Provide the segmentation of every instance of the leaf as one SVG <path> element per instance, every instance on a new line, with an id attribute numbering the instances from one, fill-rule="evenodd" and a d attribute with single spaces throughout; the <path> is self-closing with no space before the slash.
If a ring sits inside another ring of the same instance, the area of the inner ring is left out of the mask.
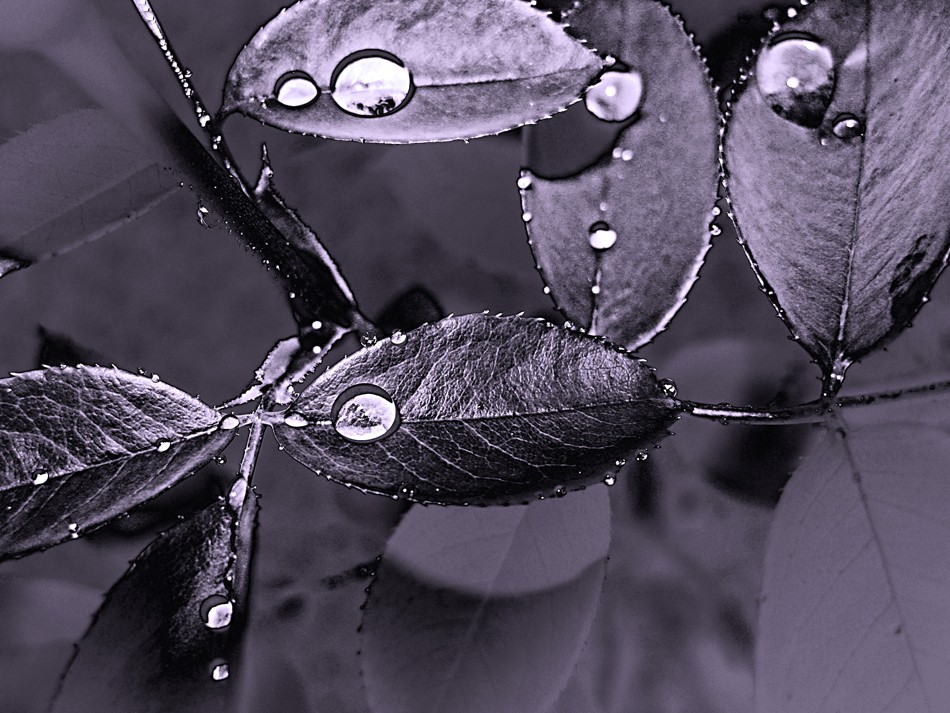
<path id="1" fill-rule="evenodd" d="M 0 559 L 55 545 L 97 527 L 167 489 L 218 454 L 230 442 L 235 430 L 219 428 L 220 414 L 171 386 L 112 368 L 80 367 L 30 372 L 0 380 L 0 511 L 5 515 L 0 528 Z"/>
<path id="2" fill-rule="evenodd" d="M 760 77 L 754 72 L 733 110 L 724 143 L 729 191 L 742 236 L 759 275 L 792 332 L 826 372 L 826 390 L 834 390 L 850 364 L 903 329 L 918 310 L 946 262 L 950 243 L 950 176 L 945 168 L 950 156 L 950 101 L 942 79 L 950 72 L 950 19 L 941 0 L 886 2 L 878 0 L 831 0 L 806 8 L 769 42 L 812 40 L 832 53 L 833 93 L 815 91 L 803 96 L 790 92 L 765 98 Z M 795 73 L 814 72 L 824 50 L 816 49 L 796 66 L 793 57 L 784 66 L 763 48 L 757 74 L 770 67 L 769 83 Z M 773 103 L 808 124 L 804 126 L 779 115 L 770 107 Z M 797 39 L 784 32 L 807 33 Z"/>
<path id="3" fill-rule="evenodd" d="M 339 139 L 399 143 L 451 140 L 494 134 L 548 116 L 573 101 L 600 67 L 597 59 L 544 14 L 520 0 L 491 0 L 473 5 L 440 1 L 360 0 L 342 6 L 328 0 L 304 0 L 284 9 L 258 32 L 237 57 L 229 73 L 222 112 L 237 111 L 281 129 Z"/>
<path id="4" fill-rule="evenodd" d="M 950 483 L 946 477 L 946 464 L 950 458 L 950 438 L 945 430 L 914 423 L 890 423 L 884 426 L 859 428 L 846 434 L 828 433 L 820 440 L 786 487 L 769 536 L 756 659 L 758 711 L 781 712 L 898 710 L 906 713 L 941 712 L 950 698 L 950 679 L 945 675 L 950 649 L 950 553 L 948 542 Z"/>
<path id="5" fill-rule="evenodd" d="M 542 713 L 554 703 L 578 659 L 598 608 L 610 538 L 610 509 L 606 488 L 599 487 L 566 499 L 489 510 L 413 508 L 394 532 L 371 590 L 363 618 L 361 660 L 370 706 L 381 713 L 425 713 L 430 711 Z"/>
<path id="6" fill-rule="evenodd" d="M 602 342 L 537 320 L 469 315 L 414 329 L 396 343 L 391 338 L 346 359 L 319 377 L 303 394 L 285 420 L 275 425 L 275 435 L 288 454 L 319 474 L 369 491 L 422 501 L 452 504 L 475 502 L 492 503 L 529 499 L 603 478 L 605 466 L 663 437 L 679 410 L 679 403 L 665 394 L 648 366 Z"/>
<path id="7" fill-rule="evenodd" d="M 576 175 L 555 180 L 526 170 L 520 183 L 527 228 L 537 263 L 559 309 L 572 321 L 633 350 L 651 340 L 668 325 L 696 278 L 710 244 L 709 222 L 718 187 L 717 149 L 718 115 L 715 98 L 700 55 L 678 19 L 665 6 L 651 0 L 591 0 L 571 15 L 572 31 L 617 60 L 605 70 L 601 80 L 636 77 L 642 92 L 634 114 L 628 107 L 618 121 L 626 122 L 612 149 L 595 164 Z M 555 124 L 563 118 L 540 125 L 527 140 L 538 153 L 563 154 L 566 137 L 556 135 Z M 625 89 L 614 84 L 615 98 L 601 94 L 600 83 L 587 91 L 586 105 L 601 114 L 624 96 Z M 609 125 L 590 112 L 588 121 Z"/>
<path id="8" fill-rule="evenodd" d="M 240 632 L 231 612 L 239 613 L 231 602 L 243 599 L 244 593 L 234 593 L 228 577 L 232 569 L 233 547 L 237 517 L 225 502 L 217 502 L 159 537 L 140 554 L 123 578 L 110 590 L 64 676 L 52 713 L 83 713 L 97 711 L 204 713 L 229 710 L 228 701 L 234 689 L 231 667 Z"/>

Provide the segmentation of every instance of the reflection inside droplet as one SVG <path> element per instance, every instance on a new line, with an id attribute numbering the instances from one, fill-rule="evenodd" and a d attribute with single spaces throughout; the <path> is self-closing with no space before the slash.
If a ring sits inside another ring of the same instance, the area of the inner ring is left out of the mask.
<path id="1" fill-rule="evenodd" d="M 589 243 L 592 248 L 596 250 L 606 250 L 612 247 L 616 243 L 617 235 L 615 231 L 609 227 L 607 223 L 600 221 L 593 224 L 589 230 Z"/>
<path id="2" fill-rule="evenodd" d="M 585 96 L 585 106 L 590 113 L 604 121 L 617 122 L 626 120 L 633 116 L 639 107 L 643 94 L 643 83 L 642 76 L 637 72 L 632 70 L 627 72 L 613 71 L 606 72 L 600 77 L 599 81 L 588 89 Z"/>
<path id="3" fill-rule="evenodd" d="M 412 77 L 407 67 L 394 55 L 382 51 L 358 52 L 341 61 L 334 73 L 332 84 L 332 98 L 340 108 L 349 113 L 364 117 L 381 117 L 395 112 L 407 103 L 413 91 Z"/>
<path id="4" fill-rule="evenodd" d="M 393 398 L 383 388 L 370 384 L 361 384 L 345 390 L 337 399 L 331 411 L 333 425 L 338 434 L 347 440 L 357 443 L 369 443 L 385 438 L 397 430 L 400 424 L 400 416 Z"/>
<path id="5" fill-rule="evenodd" d="M 864 124 L 858 117 L 852 114 L 840 114 L 834 120 L 832 131 L 837 138 L 847 141 L 864 135 Z"/>
<path id="6" fill-rule="evenodd" d="M 319 97 L 320 91 L 314 80 L 304 72 L 296 71 L 282 75 L 275 84 L 275 94 L 277 101 L 285 107 L 294 108 L 300 108 L 311 104 Z"/>
<path id="7" fill-rule="evenodd" d="M 217 593 L 206 598 L 200 606 L 199 613 L 202 621 L 208 628 L 215 629 L 219 629 L 227 627 L 231 622 L 233 611 L 233 606 L 230 600 L 224 596 Z"/>
<path id="8" fill-rule="evenodd" d="M 758 90 L 773 111 L 789 121 L 808 128 L 816 128 L 821 124 L 832 97 L 835 82 L 834 59 L 831 51 L 813 36 L 797 32 L 778 35 L 761 51 L 756 64 L 756 78 Z"/>

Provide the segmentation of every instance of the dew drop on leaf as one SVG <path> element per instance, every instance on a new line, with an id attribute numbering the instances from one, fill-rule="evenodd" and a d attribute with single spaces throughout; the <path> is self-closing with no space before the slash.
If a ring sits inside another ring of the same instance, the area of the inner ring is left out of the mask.
<path id="1" fill-rule="evenodd" d="M 567 492 L 566 487 L 562 486 L 557 486 L 553 493 L 554 496 L 560 498 L 566 496 Z"/>
<path id="2" fill-rule="evenodd" d="M 284 424 L 292 428 L 303 428 L 309 425 L 309 422 L 301 413 L 294 412 L 287 415 L 284 419 Z"/>
<path id="3" fill-rule="evenodd" d="M 639 107 L 643 93 L 643 81 L 641 75 L 635 71 L 624 72 L 616 71 L 608 71 L 601 76 L 598 82 L 589 88 L 585 96 L 585 106 L 590 113 L 603 121 L 616 122 L 624 121 L 632 117 Z"/>
<path id="4" fill-rule="evenodd" d="M 604 481 L 605 485 L 609 486 L 613 486 L 616 482 L 616 476 L 612 475 L 605 476 Z"/>
<path id="5" fill-rule="evenodd" d="M 232 430 L 236 428 L 240 425 L 240 420 L 236 416 L 232 415 L 227 415 L 220 421 L 219 426 L 219 430 Z"/>
<path id="6" fill-rule="evenodd" d="M 647 460 L 649 456 L 648 455 L 645 451 L 639 451 L 636 455 L 636 460 L 639 462 L 643 462 Z"/>
<path id="7" fill-rule="evenodd" d="M 595 223 L 590 227 L 589 234 L 589 242 L 591 247 L 596 250 L 606 250 L 612 247 L 616 243 L 617 235 L 615 231 L 609 227 L 607 223 L 600 221 Z"/>
<path id="8" fill-rule="evenodd" d="M 831 101 L 835 83 L 834 60 L 831 51 L 813 36 L 797 32 L 778 35 L 763 49 L 756 63 L 757 89 L 775 113 L 796 124 L 809 128 L 815 128 L 819 126 Z"/>
<path id="9" fill-rule="evenodd" d="M 619 468 L 621 468 L 626 465 L 626 460 L 624 459 L 619 459 L 615 461 L 615 466 Z"/>
<path id="10" fill-rule="evenodd" d="M 360 335 L 360 343 L 363 348 L 368 348 L 376 344 L 378 339 L 375 333 L 369 332 L 365 332 Z"/>
<path id="11" fill-rule="evenodd" d="M 532 213 L 527 211 L 522 214 L 522 218 L 523 222 L 527 223 L 531 221 L 533 217 Z"/>
<path id="12" fill-rule="evenodd" d="M 285 74 L 278 79 L 275 86 L 275 94 L 277 102 L 286 107 L 293 108 L 300 108 L 310 105 L 319 97 L 320 91 L 313 79 L 305 73 L 300 71 L 296 71 Z"/>
<path id="13" fill-rule="evenodd" d="M 221 660 L 217 660 L 212 663 L 211 672 L 211 678 L 216 681 L 226 680 L 229 676 L 230 672 L 228 663 Z"/>
<path id="14" fill-rule="evenodd" d="M 859 118 L 852 114 L 840 114 L 834 120 L 832 131 L 837 138 L 847 141 L 862 136 L 864 132 L 864 124 Z"/>
<path id="15" fill-rule="evenodd" d="M 337 399 L 331 411 L 334 429 L 346 440 L 357 443 L 369 443 L 387 437 L 399 427 L 400 419 L 397 407 L 392 397 L 384 390 L 372 384 L 361 384 L 345 390 Z"/>
<path id="16" fill-rule="evenodd" d="M 49 472 L 37 472 L 32 478 L 32 483 L 35 485 L 41 485 L 45 483 L 49 480 Z"/>
<path id="17" fill-rule="evenodd" d="M 352 115 L 371 118 L 385 116 L 398 110 L 408 102 L 413 90 L 412 76 L 405 65 L 396 56 L 381 51 L 357 52 L 341 61 L 335 71 L 332 81 L 332 98 L 340 108 Z"/>
<path id="18" fill-rule="evenodd" d="M 528 175 L 524 175 L 519 178 L 517 182 L 518 188 L 522 190 L 527 190 L 531 188 L 532 184 L 532 178 Z"/>
<path id="19" fill-rule="evenodd" d="M 233 606 L 230 600 L 224 596 L 217 593 L 206 598 L 200 606 L 199 613 L 202 621 L 208 628 L 215 629 L 221 629 L 227 627 L 231 622 L 233 611 Z"/>
<path id="20" fill-rule="evenodd" d="M 162 453 L 168 451 L 171 447 L 171 442 L 167 441 L 160 441 L 157 446 L 157 452 Z"/>
<path id="21" fill-rule="evenodd" d="M 676 385 L 673 380 L 669 379 L 660 379 L 658 384 L 665 394 L 671 398 L 675 398 L 677 394 L 677 389 Z"/>
<path id="22" fill-rule="evenodd" d="M 78 523 L 70 523 L 67 528 L 69 532 L 72 539 L 77 539 L 79 536 L 78 527 Z"/>
<path id="23" fill-rule="evenodd" d="M 404 344 L 407 340 L 407 336 L 403 331 L 397 330 L 392 333 L 391 338 L 391 342 L 396 345 L 400 345 Z"/>
<path id="24" fill-rule="evenodd" d="M 322 321 L 318 320 L 316 320 L 311 323 L 311 328 L 318 331 L 318 330 L 322 329 L 323 325 Z M 291 299 L 294 296 L 291 292 Z"/>

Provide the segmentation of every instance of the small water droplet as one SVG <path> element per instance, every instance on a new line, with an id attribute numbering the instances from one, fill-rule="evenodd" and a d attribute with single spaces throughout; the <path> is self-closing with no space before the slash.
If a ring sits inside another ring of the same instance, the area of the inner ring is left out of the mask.
<path id="1" fill-rule="evenodd" d="M 635 457 L 636 461 L 641 462 L 648 460 L 648 454 L 644 451 L 638 451 Z"/>
<path id="2" fill-rule="evenodd" d="M 172 445 L 170 441 L 162 441 L 158 443 L 157 448 L 156 447 L 157 452 L 162 453 L 166 452 L 170 449 Z"/>
<path id="3" fill-rule="evenodd" d="M 309 105 L 318 99 L 320 92 L 319 88 L 313 79 L 303 71 L 293 71 L 282 75 L 275 83 L 274 94 L 278 103 L 289 108 L 301 108 Z"/>
<path id="4" fill-rule="evenodd" d="M 404 485 L 399 488 L 398 493 L 398 497 L 402 498 L 411 499 L 415 497 L 416 490 L 413 486 Z"/>
<path id="5" fill-rule="evenodd" d="M 378 338 L 376 334 L 372 332 L 363 332 L 360 336 L 360 343 L 363 348 L 368 348 L 376 344 L 378 340 Z"/>
<path id="6" fill-rule="evenodd" d="M 550 295 L 551 293 L 551 289 L 550 287 L 546 285 L 543 289 L 543 293 L 546 295 Z"/>
<path id="7" fill-rule="evenodd" d="M 600 286 L 595 284 L 591 288 L 591 293 L 594 295 L 599 295 L 601 291 L 601 290 Z"/>
<path id="8" fill-rule="evenodd" d="M 533 217 L 532 213 L 528 211 L 526 211 L 522 214 L 522 218 L 523 222 L 527 223 L 531 221 Z"/>
<path id="9" fill-rule="evenodd" d="M 714 206 L 712 210 L 712 214 L 713 216 L 717 216 L 721 215 L 721 210 L 718 206 Z"/>
<path id="10" fill-rule="evenodd" d="M 297 412 L 287 414 L 283 421 L 286 426 L 293 428 L 303 428 L 309 425 L 309 421 L 301 414 Z"/>
<path id="11" fill-rule="evenodd" d="M 212 663 L 211 672 L 211 678 L 216 681 L 226 680 L 230 676 L 229 666 L 227 662 L 221 660 L 217 660 Z"/>
<path id="12" fill-rule="evenodd" d="M 628 162 L 633 159 L 634 152 L 630 149 L 623 149 L 620 156 L 621 160 Z"/>
<path id="13" fill-rule="evenodd" d="M 399 330 L 395 330 L 391 336 L 391 342 L 395 345 L 400 345 L 404 344 L 407 340 L 407 335 L 403 332 Z"/>
<path id="14" fill-rule="evenodd" d="M 809 128 L 819 127 L 831 100 L 835 84 L 834 59 L 831 51 L 813 36 L 798 32 L 791 32 L 776 36 L 760 54 L 756 65 L 757 89 L 776 114 L 794 123 Z"/>
<path id="15" fill-rule="evenodd" d="M 153 374 L 151 377 L 151 381 L 155 383 L 159 383 L 160 382 L 160 378 L 158 374 Z"/>
<path id="16" fill-rule="evenodd" d="M 311 323 L 311 328 L 314 330 L 318 330 L 322 329 L 323 325 L 322 321 L 318 320 L 316 320 Z M 293 293 L 291 293 L 291 297 L 293 297 Z"/>
<path id="17" fill-rule="evenodd" d="M 623 468 L 626 464 L 626 460 L 621 458 L 622 459 L 617 459 L 615 462 L 615 466 L 619 468 Z"/>
<path id="18" fill-rule="evenodd" d="M 338 434 L 349 441 L 357 443 L 367 443 L 377 441 L 390 435 L 398 429 L 400 422 L 399 412 L 394 400 L 383 388 L 370 384 L 360 384 L 346 390 L 338 397 L 331 411 L 333 425 Z"/>
<path id="19" fill-rule="evenodd" d="M 219 465 L 223 465 L 227 463 L 227 458 L 226 456 L 222 454 L 215 458 L 215 462 Z"/>
<path id="20" fill-rule="evenodd" d="M 236 428 L 240 425 L 240 420 L 236 416 L 232 415 L 227 415 L 220 421 L 219 426 L 219 430 L 232 430 Z"/>
<path id="21" fill-rule="evenodd" d="M 604 479 L 604 483 L 608 486 L 613 486 L 616 482 L 616 476 L 612 474 L 607 476 Z"/>
<path id="22" fill-rule="evenodd" d="M 605 72 L 595 84 L 588 89 L 585 96 L 585 106 L 590 113 L 603 121 L 618 122 L 627 120 L 638 110 L 643 94 L 643 77 L 637 72 L 632 70 L 628 72 L 614 71 Z"/>
<path id="23" fill-rule="evenodd" d="M 845 141 L 863 136 L 864 132 L 864 124 L 859 118 L 852 114 L 840 114 L 834 119 L 832 131 L 836 137 Z"/>
<path id="24" fill-rule="evenodd" d="M 658 380 L 658 384 L 662 391 L 669 397 L 674 398 L 677 396 L 677 389 L 676 385 L 673 380 L 667 378 Z"/>
<path id="25" fill-rule="evenodd" d="M 589 243 L 592 248 L 596 250 L 606 250 L 612 247 L 616 243 L 617 235 L 615 231 L 611 229 L 607 223 L 600 221 L 593 224 L 589 230 Z"/>
<path id="26" fill-rule="evenodd" d="M 525 190 L 531 188 L 532 184 L 532 180 L 531 176 L 525 175 L 519 178 L 517 182 L 518 189 Z"/>
<path id="27" fill-rule="evenodd" d="M 32 478 L 32 483 L 35 485 L 41 485 L 45 483 L 49 480 L 49 473 L 44 471 L 36 473 Z"/>
<path id="28" fill-rule="evenodd" d="M 567 494 L 567 489 L 563 486 L 557 486 L 553 492 L 553 495 L 558 498 L 563 497 Z"/>
<path id="29" fill-rule="evenodd" d="M 200 605 L 199 613 L 202 621 L 208 628 L 215 629 L 221 629 L 227 627 L 231 622 L 233 614 L 233 606 L 231 601 L 225 596 L 218 594 L 213 594 L 206 598 Z"/>
<path id="30" fill-rule="evenodd" d="M 332 82 L 332 98 L 340 108 L 351 114 L 362 117 L 379 117 L 394 113 L 404 106 L 410 99 L 414 88 L 411 74 L 402 61 L 394 55 L 381 51 L 364 51 L 353 54 L 341 61 L 334 72 Z"/>
<path id="31" fill-rule="evenodd" d="M 717 225 L 713 223 L 710 227 L 710 235 L 714 237 L 721 235 L 722 229 Z"/>

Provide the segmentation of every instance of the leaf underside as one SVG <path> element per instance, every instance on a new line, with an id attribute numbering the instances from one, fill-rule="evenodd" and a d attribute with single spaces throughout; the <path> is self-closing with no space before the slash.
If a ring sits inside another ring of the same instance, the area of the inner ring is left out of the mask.
<path id="1" fill-rule="evenodd" d="M 950 439 L 946 431 L 918 423 L 898 423 L 827 434 L 820 439 L 785 489 L 769 537 L 756 655 L 757 710 L 778 713 L 897 711 L 904 713 L 937 713 L 950 701 L 950 679 L 945 675 L 950 655 L 950 551 L 948 543 L 950 484 L 946 477 L 946 464 L 950 459 Z"/>
<path id="2" fill-rule="evenodd" d="M 374 492 L 434 503 L 504 503 L 524 500 L 602 478 L 608 464 L 667 435 L 666 427 L 677 417 L 679 403 L 663 394 L 650 367 L 601 341 L 536 320 L 470 315 L 448 319 L 410 331 L 401 345 L 387 339 L 348 358 L 321 376 L 305 391 L 293 408 L 309 425 L 297 428 L 279 422 L 274 433 L 288 454 L 319 474 Z M 402 424 L 386 438 L 370 443 L 351 443 L 338 434 L 331 422 L 331 410 L 343 391 L 367 383 L 389 395 L 398 408 Z"/>
<path id="3" fill-rule="evenodd" d="M 225 628 L 209 629 L 202 617 L 202 605 L 210 596 L 233 598 L 226 576 L 230 573 L 235 515 L 225 503 L 217 502 L 159 537 L 137 558 L 122 579 L 109 591 L 64 676 L 51 713 L 93 713 L 110 710 L 132 713 L 209 713 L 229 710 L 228 701 L 234 679 L 214 680 L 211 670 L 219 663 L 235 663 L 231 656 L 236 643 L 236 622 Z"/>
<path id="4" fill-rule="evenodd" d="M 718 113 L 712 88 L 695 46 L 671 11 L 654 0 L 597 0 L 586 3 L 571 17 L 571 32 L 640 74 L 644 88 L 638 112 L 603 158 L 577 175 L 556 179 L 531 174 L 531 186 L 521 191 L 532 249 L 556 305 L 570 320 L 633 350 L 649 341 L 670 322 L 694 282 L 710 244 L 709 222 L 718 187 Z M 572 145 L 570 135 L 557 131 L 562 124 L 570 132 L 571 120 L 566 114 L 529 130 L 534 134 L 526 137 L 534 152 L 559 154 Z M 592 224 L 604 222 L 617 234 L 616 244 L 604 252 L 593 249 L 588 239 Z"/>
<path id="5" fill-rule="evenodd" d="M 476 5 L 414 0 L 357 0 L 343 4 L 326 0 L 304 0 L 285 9 L 259 31 L 237 57 L 228 77 L 223 112 L 237 111 L 281 129 L 337 139 L 400 143 L 452 140 L 494 134 L 548 116 L 573 101 L 599 69 L 599 60 L 543 13 L 520 0 L 489 0 Z M 396 56 L 410 72 L 415 89 L 403 107 L 388 115 L 372 117 L 354 116 L 340 109 L 331 96 L 331 79 L 339 63 L 355 52 L 381 50 Z M 287 73 L 303 71 L 313 79 L 322 94 L 308 106 L 293 108 L 279 104 L 275 96 L 277 82 Z"/>
<path id="6" fill-rule="evenodd" d="M 849 363 L 874 349 L 909 324 L 945 264 L 950 243 L 950 100 L 944 81 L 950 70 L 950 16 L 944 1 L 829 0 L 806 8 L 781 29 L 811 34 L 834 55 L 835 83 L 830 103 L 817 128 L 805 128 L 776 114 L 759 90 L 754 72 L 732 111 L 724 144 L 729 192 L 743 240 L 761 278 L 774 292 L 774 300 L 789 328 L 825 371 L 827 381 L 840 382 Z M 864 138 L 840 139 L 832 130 L 841 115 L 851 113 L 864 123 Z"/>
<path id="7" fill-rule="evenodd" d="M 220 414 L 174 387 L 112 368 L 78 367 L 40 370 L 0 380 L 0 560 L 55 545 L 97 527 L 162 492 L 207 463 L 229 443 L 235 431 L 218 429 Z"/>

